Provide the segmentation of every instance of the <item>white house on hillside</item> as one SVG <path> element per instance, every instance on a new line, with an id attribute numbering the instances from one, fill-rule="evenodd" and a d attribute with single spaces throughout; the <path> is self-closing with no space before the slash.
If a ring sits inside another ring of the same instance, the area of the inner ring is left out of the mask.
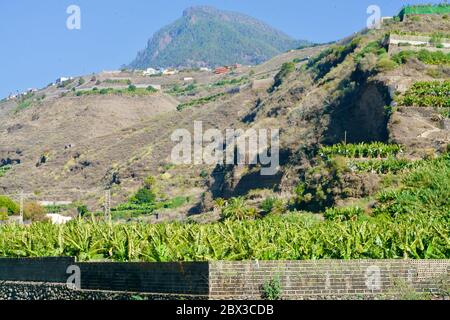
<path id="1" fill-rule="evenodd" d="M 72 79 L 72 77 L 61 77 L 57 79 L 56 79 L 55 83 L 58 84 L 60 84 L 64 82 Z"/>
<path id="2" fill-rule="evenodd" d="M 149 76 L 158 74 L 161 73 L 156 70 L 157 69 L 151 68 L 147 68 L 144 72 L 143 70 L 143 75 L 145 76 Z"/>

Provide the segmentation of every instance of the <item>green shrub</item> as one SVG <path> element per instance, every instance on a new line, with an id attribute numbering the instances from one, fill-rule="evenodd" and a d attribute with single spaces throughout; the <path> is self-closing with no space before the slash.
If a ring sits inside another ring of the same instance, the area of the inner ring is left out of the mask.
<path id="1" fill-rule="evenodd" d="M 330 208 L 326 210 L 324 214 L 324 218 L 327 220 L 334 221 L 353 221 L 357 219 L 361 216 L 364 215 L 364 210 L 358 207 L 346 207 L 344 208 Z"/>
<path id="2" fill-rule="evenodd" d="M 218 87 L 230 85 L 239 85 L 248 82 L 248 78 L 244 76 L 243 77 L 230 79 L 223 79 L 211 85 L 214 87 Z M 188 86 L 186 90 L 190 91 L 195 89 L 195 86 L 192 84 Z M 191 88 L 190 90 L 188 89 Z"/>
<path id="3" fill-rule="evenodd" d="M 6 196 L 0 196 L 0 208 L 6 208 L 7 211 L 9 215 L 15 215 L 19 214 L 20 208 L 18 204 L 8 197 Z"/>
<path id="4" fill-rule="evenodd" d="M 265 300 L 280 300 L 282 295 L 282 292 L 281 281 L 279 277 L 275 277 L 275 278 L 265 282 L 262 287 L 262 298 Z"/>
<path id="5" fill-rule="evenodd" d="M 419 51 L 406 50 L 398 53 L 392 57 L 395 62 L 399 64 L 405 63 L 412 58 L 416 58 L 422 62 L 426 64 L 435 65 L 450 65 L 450 53 L 445 53 L 441 51 L 431 51 L 423 49 Z"/>
<path id="6" fill-rule="evenodd" d="M 80 205 L 77 207 L 77 211 L 80 216 L 83 217 L 89 213 L 89 211 L 86 205 Z"/>
<path id="7" fill-rule="evenodd" d="M 375 54 L 376 56 L 380 56 L 386 54 L 387 52 L 385 48 L 382 45 L 380 41 L 372 41 L 367 44 L 364 48 L 357 53 L 355 57 L 355 61 L 358 63 L 366 56 L 369 54 Z"/>
<path id="8" fill-rule="evenodd" d="M 398 64 L 394 61 L 389 58 L 385 57 L 385 58 L 380 59 L 376 65 L 376 70 L 379 72 L 384 72 L 393 70 L 397 68 L 398 66 Z"/>
<path id="9" fill-rule="evenodd" d="M 201 105 L 211 102 L 212 102 L 225 95 L 225 93 L 220 93 L 213 95 L 196 99 L 190 101 L 185 103 L 183 103 L 177 106 L 177 110 L 180 111 L 181 111 L 189 107 Z"/>
<path id="10" fill-rule="evenodd" d="M 3 165 L 5 166 L 0 166 L 0 178 L 4 176 L 10 169 L 11 171 L 12 166 L 10 165 Z"/>
<path id="11" fill-rule="evenodd" d="M 180 207 L 189 202 L 189 198 L 187 197 L 179 196 L 167 201 L 163 204 L 163 206 L 164 208 L 175 209 Z"/>
<path id="12" fill-rule="evenodd" d="M 46 216 L 46 212 L 45 208 L 40 205 L 36 202 L 29 202 L 24 205 L 24 219 L 26 220 L 30 220 L 33 222 L 45 221 L 47 220 Z"/>
<path id="13" fill-rule="evenodd" d="M 261 210 L 263 210 L 264 213 L 269 214 L 281 214 L 285 213 L 287 209 L 286 206 L 285 202 L 283 200 L 276 197 L 269 197 L 262 202 L 260 206 Z"/>
<path id="14" fill-rule="evenodd" d="M 32 101 L 30 100 L 23 100 L 25 101 L 21 101 L 17 106 L 14 111 L 16 113 L 29 108 L 32 104 Z"/>
<path id="15" fill-rule="evenodd" d="M 285 78 L 291 73 L 295 71 L 295 63 L 291 62 L 286 62 L 285 64 L 284 62 L 280 70 L 276 75 L 274 79 L 275 81 L 273 86 L 270 91 L 274 91 L 280 86 L 281 86 Z"/>
<path id="16" fill-rule="evenodd" d="M 0 222 L 3 222 L 8 220 L 8 212 L 6 208 L 0 208 Z"/>
<path id="17" fill-rule="evenodd" d="M 204 170 L 202 170 L 200 174 L 200 177 L 204 179 L 208 178 L 209 174 L 208 171 Z"/>
<path id="18" fill-rule="evenodd" d="M 318 55 L 310 59 L 307 65 L 306 64 L 306 69 L 312 70 L 315 74 L 315 80 L 318 80 L 322 78 L 327 74 L 335 67 L 344 61 L 350 53 L 354 52 L 361 42 L 361 37 L 355 37 L 349 44 L 345 45 L 334 45 L 324 50 Z"/>
<path id="19" fill-rule="evenodd" d="M 128 87 L 128 91 L 133 92 L 135 92 L 137 89 L 138 88 L 134 85 L 129 85 Z"/>
<path id="20" fill-rule="evenodd" d="M 144 188 L 140 188 L 132 198 L 131 201 L 132 203 L 141 204 L 151 204 L 155 203 L 156 199 L 156 194 L 147 188 L 143 187 Z"/>

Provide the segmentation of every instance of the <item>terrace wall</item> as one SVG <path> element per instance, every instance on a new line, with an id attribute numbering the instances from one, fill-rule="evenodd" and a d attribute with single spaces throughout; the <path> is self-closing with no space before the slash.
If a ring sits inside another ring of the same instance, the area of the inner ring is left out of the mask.
<path id="1" fill-rule="evenodd" d="M 81 272 L 81 293 L 75 296 L 84 297 L 92 297 L 87 293 L 95 291 L 108 292 L 108 298 L 112 293 L 130 292 L 143 293 L 169 298 L 179 295 L 191 298 L 230 299 L 260 299 L 262 295 L 262 285 L 270 280 L 279 278 L 283 299 L 340 298 L 352 297 L 369 298 L 379 295 L 395 294 L 399 289 L 407 287 L 417 292 L 440 292 L 449 280 L 450 260 L 328 260 L 304 261 L 226 261 L 191 263 L 78 263 L 72 258 L 12 259 L 0 259 L 0 297 L 15 297 L 24 298 L 25 291 L 32 287 L 29 297 L 52 297 L 55 291 L 59 297 L 71 297 L 70 290 L 64 287 L 69 276 L 66 272 L 69 266 L 77 265 Z M 47 296 L 46 287 L 51 291 Z M 122 296 L 113 294 L 113 298 Z"/>
<path id="2" fill-rule="evenodd" d="M 70 276 L 67 272 L 68 266 L 77 265 L 80 269 L 81 290 L 94 290 L 138 292 L 165 294 L 171 294 L 208 295 L 208 279 L 209 267 L 208 263 L 110 263 L 106 262 L 92 263 L 77 263 L 74 258 L 50 258 L 28 259 L 6 259 L 0 258 L 0 281 L 18 282 L 53 283 L 65 284 Z"/>
<path id="3" fill-rule="evenodd" d="M 393 293 L 401 287 L 408 286 L 419 292 L 438 292 L 443 281 L 449 281 L 450 260 L 319 260 L 315 261 L 271 261 L 249 262 L 211 262 L 210 267 L 210 299 L 225 299 L 229 298 L 242 299 L 260 299 L 262 292 L 261 287 L 267 281 L 278 278 L 281 284 L 282 294 L 283 299 L 296 299 L 330 297 L 355 296 L 366 297 L 376 295 Z"/>

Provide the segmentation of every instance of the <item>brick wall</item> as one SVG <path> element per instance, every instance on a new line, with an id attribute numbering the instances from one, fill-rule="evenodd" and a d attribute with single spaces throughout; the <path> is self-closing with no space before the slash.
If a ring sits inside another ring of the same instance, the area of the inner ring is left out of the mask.
<path id="1" fill-rule="evenodd" d="M 376 294 L 387 294 L 405 285 L 419 291 L 436 291 L 440 289 L 440 283 L 444 280 L 449 281 L 450 260 L 328 260 L 306 261 L 252 261 L 232 262 L 220 261 L 216 262 L 190 263 L 76 263 L 73 258 L 13 259 L 0 258 L 0 289 L 2 281 L 57 283 L 64 284 L 69 276 L 66 272 L 68 265 L 79 265 L 81 273 L 81 290 L 97 290 L 138 292 L 158 294 L 175 294 L 222 299 L 230 298 L 239 299 L 260 299 L 262 293 L 261 286 L 271 279 L 280 278 L 283 299 L 300 299 L 314 297 L 372 296 Z"/>
<path id="2" fill-rule="evenodd" d="M 210 263 L 210 298 L 215 299 L 235 298 L 240 299 L 261 299 L 262 292 L 261 288 L 264 283 L 275 278 L 280 278 L 283 299 L 299 299 L 309 297 L 346 296 L 344 295 L 363 296 L 378 294 L 388 294 L 402 286 L 406 285 L 418 291 L 438 290 L 440 281 L 449 275 L 450 260 L 328 260 L 320 260 L 316 261 L 280 261 L 240 262 L 226 262 L 222 261 Z"/>

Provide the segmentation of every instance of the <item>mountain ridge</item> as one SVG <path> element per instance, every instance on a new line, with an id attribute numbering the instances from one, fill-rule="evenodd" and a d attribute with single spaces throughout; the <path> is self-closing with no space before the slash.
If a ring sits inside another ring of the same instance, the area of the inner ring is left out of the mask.
<path id="1" fill-rule="evenodd" d="M 237 63 L 254 65 L 264 62 L 277 55 L 288 50 L 312 44 L 306 41 L 297 40 L 259 20 L 237 12 L 220 10 L 210 6 L 194 6 L 184 10 L 181 18 L 157 31 L 149 40 L 145 49 L 139 52 L 136 58 L 127 66 L 133 69 L 144 69 L 148 67 L 212 67 Z"/>

